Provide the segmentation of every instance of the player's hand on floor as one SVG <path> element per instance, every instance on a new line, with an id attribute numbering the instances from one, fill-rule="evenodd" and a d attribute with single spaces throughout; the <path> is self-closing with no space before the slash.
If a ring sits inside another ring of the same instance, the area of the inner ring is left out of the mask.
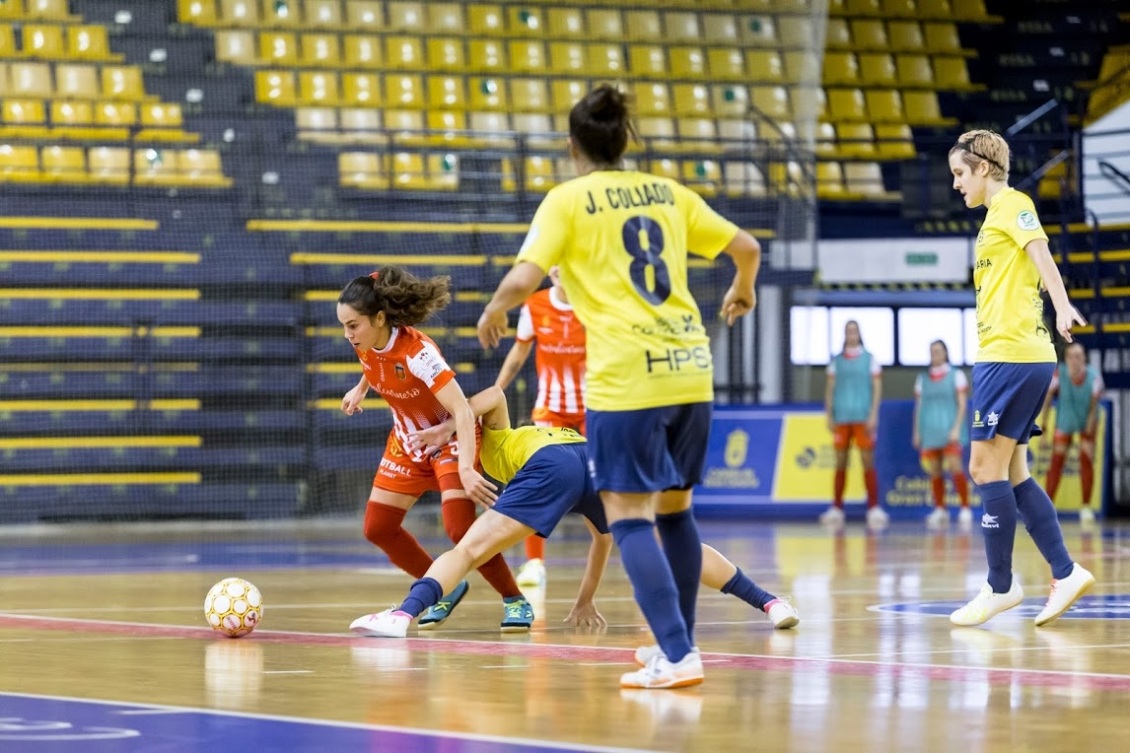
<path id="1" fill-rule="evenodd" d="M 590 601 L 584 604 L 576 603 L 564 619 L 564 624 L 576 627 L 595 628 L 602 629 L 607 627 L 607 623 L 605 619 L 596 608 L 594 603 Z"/>
<path id="2" fill-rule="evenodd" d="M 497 486 L 487 480 L 483 476 L 473 469 L 460 469 L 459 473 L 463 489 L 472 500 L 488 508 L 492 507 L 497 499 Z"/>

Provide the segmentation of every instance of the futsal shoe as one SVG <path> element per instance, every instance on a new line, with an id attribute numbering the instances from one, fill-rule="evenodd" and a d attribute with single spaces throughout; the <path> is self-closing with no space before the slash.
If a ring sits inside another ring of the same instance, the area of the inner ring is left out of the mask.
<path id="1" fill-rule="evenodd" d="M 973 518 L 971 509 L 968 507 L 962 507 L 959 512 L 958 517 L 958 524 L 960 529 L 964 531 L 971 531 Z"/>
<path id="2" fill-rule="evenodd" d="M 982 588 L 979 594 L 967 604 L 954 612 L 950 616 L 951 624 L 968 627 L 982 624 L 997 615 L 1020 604 L 1024 597 L 1023 591 L 1014 575 L 1010 590 L 1006 593 L 994 593 L 991 587 L 987 582 Z"/>
<path id="3" fill-rule="evenodd" d="M 819 516 L 819 524 L 837 528 L 843 526 L 845 521 L 845 515 L 841 507 L 832 506 Z"/>
<path id="4" fill-rule="evenodd" d="M 661 652 L 652 656 L 643 668 L 622 675 L 620 682 L 621 688 L 658 689 L 666 689 L 686 687 L 702 683 L 704 679 L 703 666 L 699 650 L 693 649 L 678 662 L 671 662 Z"/>
<path id="5" fill-rule="evenodd" d="M 1069 577 L 1052 581 L 1050 595 L 1044 607 L 1035 619 L 1035 626 L 1043 626 L 1059 617 L 1065 612 L 1095 584 L 1094 575 L 1075 562 Z"/>
<path id="6" fill-rule="evenodd" d="M 634 661 L 640 667 L 646 667 L 649 661 L 654 657 L 663 655 L 662 651 L 658 645 L 654 644 L 648 646 L 644 646 L 637 649 L 634 654 Z M 697 653 L 700 650 L 696 647 L 692 647 L 692 651 Z"/>
<path id="7" fill-rule="evenodd" d="M 950 520 L 949 512 L 944 508 L 936 506 L 926 518 L 926 524 L 928 529 L 934 531 L 940 530 L 948 527 Z"/>
<path id="8" fill-rule="evenodd" d="M 772 623 L 774 628 L 778 630 L 793 628 L 799 624 L 799 614 L 796 608 L 786 600 L 778 598 L 769 602 L 766 606 L 765 611 L 768 618 Z"/>
<path id="9" fill-rule="evenodd" d="M 528 561 L 520 568 L 516 578 L 517 585 L 521 587 L 541 587 L 545 585 L 546 581 L 546 570 L 544 560 L 536 558 Z"/>
<path id="10" fill-rule="evenodd" d="M 504 597 L 504 614 L 500 627 L 502 633 L 525 632 L 529 630 L 534 620 L 534 610 L 528 600 L 524 596 Z"/>
<path id="11" fill-rule="evenodd" d="M 867 510 L 866 517 L 866 521 L 868 528 L 874 531 L 882 530 L 888 527 L 890 521 L 889 514 L 879 506 L 877 505 Z"/>
<path id="12" fill-rule="evenodd" d="M 1088 505 L 1080 508 L 1079 515 L 1079 521 L 1082 528 L 1089 528 L 1094 526 L 1096 520 L 1094 510 Z"/>
<path id="13" fill-rule="evenodd" d="M 426 610 L 420 618 L 418 625 L 420 630 L 430 630 L 434 629 L 444 622 L 464 597 L 469 589 L 469 584 L 465 581 L 461 581 L 449 594 L 444 595 L 437 603 Z"/>
<path id="14" fill-rule="evenodd" d="M 366 615 L 353 621 L 350 626 L 350 631 L 356 634 L 372 637 L 397 638 L 405 638 L 412 619 L 410 615 L 402 611 L 389 609 L 379 613 Z"/>

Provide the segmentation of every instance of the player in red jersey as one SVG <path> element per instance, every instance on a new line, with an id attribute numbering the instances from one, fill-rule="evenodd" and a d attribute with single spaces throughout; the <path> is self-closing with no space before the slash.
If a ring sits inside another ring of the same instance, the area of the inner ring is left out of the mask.
<path id="1" fill-rule="evenodd" d="M 515 341 L 494 384 L 504 391 L 519 372 L 536 345 L 535 362 L 538 384 L 537 395 L 531 418 L 536 426 L 572 429 L 583 435 L 585 427 L 584 381 L 585 369 L 585 335 L 583 326 L 576 317 L 560 280 L 558 267 L 552 267 L 549 272 L 552 287 L 538 291 L 529 297 L 521 308 Z M 545 585 L 546 573 L 544 561 L 545 539 L 535 535 L 527 538 L 525 544 L 527 561 L 519 571 L 517 581 L 520 586 L 539 587 Z"/>
<path id="2" fill-rule="evenodd" d="M 370 492 L 364 523 L 365 538 L 383 550 L 394 564 L 417 579 L 424 577 L 433 559 L 401 525 L 406 514 L 424 491 L 440 491 L 443 524 L 451 540 L 457 544 L 475 520 L 475 501 L 489 507 L 496 500 L 495 487 L 477 471 L 478 428 L 467 399 L 435 343 L 414 327 L 449 302 L 448 277 L 420 279 L 397 267 L 386 267 L 370 276 L 356 278 L 345 287 L 338 299 L 337 316 L 364 369 L 361 381 L 343 397 L 341 410 L 349 416 L 357 412 L 371 388 L 389 404 L 394 422 Z M 504 599 L 504 616 L 501 626 L 504 631 L 528 630 L 533 621 L 533 610 L 520 591 L 502 555 L 497 555 L 478 569 Z M 456 438 L 432 454 L 405 450 L 410 433 L 442 423 L 450 417 L 456 423 Z M 421 618 L 420 628 L 433 628 L 444 621 L 466 593 L 468 586 L 464 580 Z"/>

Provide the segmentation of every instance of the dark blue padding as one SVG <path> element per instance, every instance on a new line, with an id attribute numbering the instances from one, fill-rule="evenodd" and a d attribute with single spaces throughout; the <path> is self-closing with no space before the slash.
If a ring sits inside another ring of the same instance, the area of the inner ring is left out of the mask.
<path id="1" fill-rule="evenodd" d="M 273 397 L 299 395 L 304 387 L 305 376 L 299 371 L 259 366 L 202 366 L 194 371 L 113 371 L 3 371 L 0 365 L 0 399 L 37 399 L 55 397 L 62 399 L 147 397 L 152 398 L 190 398 L 232 395 L 260 395 L 268 391 Z"/>
<path id="2" fill-rule="evenodd" d="M 307 424 L 305 413 L 298 410 L 257 410 L 247 411 L 213 410 L 157 411 L 141 410 L 112 411 L 102 410 L 80 411 L 59 410 L 55 411 L 12 411 L 5 414 L 0 422 L 0 436 L 14 437 L 27 436 L 101 436 L 151 434 L 202 434 L 217 433 L 230 435 L 236 432 L 266 432 L 280 434 L 291 432 L 300 437 Z"/>
<path id="3" fill-rule="evenodd" d="M 226 361 L 299 363 L 302 357 L 302 343 L 290 338 L 234 337 L 205 337 L 193 338 L 171 337 L 85 337 L 29 338 L 0 338 L 0 362 L 103 361 Z"/>
<path id="4" fill-rule="evenodd" d="M 205 470 L 217 468 L 244 468 L 269 467 L 272 473 L 280 466 L 301 466 L 307 462 L 306 449 L 301 446 L 256 445 L 249 447 L 144 447 L 48 449 L 11 449 L 5 451 L 4 466 L 10 473 L 29 473 L 34 472 L 55 473 L 89 471 L 119 472 L 126 471 L 144 472 Z"/>

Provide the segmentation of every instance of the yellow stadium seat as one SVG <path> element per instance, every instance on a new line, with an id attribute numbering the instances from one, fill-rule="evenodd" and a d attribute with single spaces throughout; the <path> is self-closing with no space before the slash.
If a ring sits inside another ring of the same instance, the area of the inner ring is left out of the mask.
<path id="1" fill-rule="evenodd" d="M 0 144 L 0 181 L 7 182 L 30 182 L 39 180 L 39 159 L 36 147 L 32 146 L 16 146 L 9 144 Z"/>
<path id="2" fill-rule="evenodd" d="M 23 27 L 22 42 L 22 56 L 52 60 L 65 58 L 63 28 L 55 25 L 30 24 Z"/>
<path id="3" fill-rule="evenodd" d="M 175 103 L 167 103 L 158 102 L 154 103 L 143 103 L 140 107 L 140 121 L 142 126 L 149 128 L 181 128 L 183 124 L 183 114 L 181 106 Z"/>
<path id="4" fill-rule="evenodd" d="M 633 92 L 635 99 L 635 111 L 641 117 L 669 117 L 672 111 L 672 100 L 668 85 L 664 83 L 652 82 L 645 83 L 641 82 L 634 87 Z"/>
<path id="5" fill-rule="evenodd" d="M 380 0 L 348 0 L 345 5 L 346 13 L 346 27 L 351 30 L 364 31 L 381 30 L 385 28 L 385 19 L 383 4 Z"/>
<path id="6" fill-rule="evenodd" d="M 343 186 L 363 188 L 382 188 L 387 187 L 387 171 L 383 168 L 387 156 L 366 152 L 339 152 L 338 157 L 339 183 Z"/>
<path id="7" fill-rule="evenodd" d="M 751 88 L 751 103 L 760 112 L 772 120 L 792 120 L 792 114 L 787 88 L 780 86 L 761 87 L 756 86 Z"/>
<path id="8" fill-rule="evenodd" d="M 950 19 L 955 15 L 950 0 L 918 0 L 918 12 L 920 18 L 943 19 Z"/>
<path id="9" fill-rule="evenodd" d="M 784 80 L 791 84 L 803 84 L 809 87 L 818 86 L 822 79 L 822 74 L 816 56 L 806 51 L 792 50 L 783 53 L 784 63 Z"/>
<path id="10" fill-rule="evenodd" d="M 254 32 L 246 30 L 219 30 L 215 33 L 216 41 L 216 56 L 218 60 L 244 65 L 254 64 L 257 60 L 256 42 Z"/>
<path id="11" fill-rule="evenodd" d="M 835 128 L 831 123 L 823 122 L 816 122 L 815 127 L 814 142 L 815 152 L 817 159 L 834 159 L 837 155 Z"/>
<path id="12" fill-rule="evenodd" d="M 884 123 L 901 123 L 908 122 L 903 107 L 902 98 L 898 90 L 890 89 L 872 89 L 865 92 L 866 103 L 869 119 L 873 124 Z"/>
<path id="13" fill-rule="evenodd" d="M 875 133 L 873 127 L 866 123 L 840 123 L 835 128 L 837 139 L 837 151 L 840 156 L 847 158 L 872 158 L 876 155 Z"/>
<path id="14" fill-rule="evenodd" d="M 181 183 L 178 173 L 178 153 L 174 150 L 166 150 L 155 147 L 134 150 L 133 158 L 134 183 L 138 185 L 155 186 L 169 186 Z"/>
<path id="15" fill-rule="evenodd" d="M 110 50 L 106 27 L 91 25 L 75 25 L 67 27 L 67 51 L 69 57 L 78 59 L 97 60 L 113 60 L 120 59 L 120 56 L 113 54 Z"/>
<path id="16" fill-rule="evenodd" d="M 638 134 L 644 141 L 648 148 L 665 150 L 671 148 L 678 142 L 675 121 L 669 117 L 654 117 L 648 116 L 637 118 Z"/>
<path id="17" fill-rule="evenodd" d="M 95 117 L 94 121 L 96 125 L 126 127 L 137 124 L 137 109 L 135 103 L 104 101 L 96 104 L 94 113 Z"/>
<path id="18" fill-rule="evenodd" d="M 746 78 L 745 58 L 740 50 L 734 47 L 720 48 L 710 47 L 707 51 L 707 62 L 711 77 L 716 81 L 740 81 Z M 759 75 L 759 69 L 752 68 L 754 76 Z M 750 50 L 748 55 L 752 56 L 755 51 Z"/>
<path id="19" fill-rule="evenodd" d="M 471 4 L 467 6 L 468 29 L 473 36 L 486 37 L 495 37 L 505 32 L 505 17 L 500 5 Z"/>
<path id="20" fill-rule="evenodd" d="M 259 59 L 266 64 L 282 66 L 291 66 L 298 63 L 298 47 L 295 34 L 290 32 L 260 32 L 259 37 Z"/>
<path id="21" fill-rule="evenodd" d="M 552 124 L 547 114 L 516 114 L 511 117 L 514 131 L 528 135 L 527 142 L 532 146 L 545 146 L 553 143 L 554 137 L 549 135 L 552 130 Z"/>
<path id="22" fill-rule="evenodd" d="M 889 42 L 884 25 L 882 21 L 866 19 L 854 19 L 850 21 L 853 44 L 856 49 L 862 51 L 881 51 L 889 48 Z"/>
<path id="23" fill-rule="evenodd" d="M 512 144 L 510 120 L 507 114 L 495 111 L 476 111 L 470 113 L 469 121 L 471 130 L 476 132 L 475 140 L 495 144 L 504 143 L 508 145 Z"/>
<path id="24" fill-rule="evenodd" d="M 509 109 L 509 99 L 507 94 L 505 78 L 472 76 L 468 82 L 470 109 L 474 111 L 503 111 Z"/>
<path id="25" fill-rule="evenodd" d="M 337 34 L 314 33 L 303 34 L 300 41 L 301 56 L 300 57 L 302 64 L 312 66 L 338 67 L 340 63 L 339 39 Z"/>
<path id="26" fill-rule="evenodd" d="M 538 113 L 548 112 L 551 107 L 546 80 L 539 78 L 514 78 L 510 80 L 511 98 L 514 109 L 519 112 Z"/>
<path id="27" fill-rule="evenodd" d="M 953 16 L 956 19 L 971 21 L 988 20 L 990 17 L 986 9 L 984 0 L 952 0 Z"/>
<path id="28" fill-rule="evenodd" d="M 508 6 L 507 13 L 507 29 L 511 34 L 524 35 L 543 35 L 545 31 L 545 21 L 541 10 L 536 7 L 526 5 Z"/>
<path id="29" fill-rule="evenodd" d="M 894 86 L 898 78 L 894 60 L 890 54 L 882 53 L 863 53 L 858 56 L 861 85 L 865 87 L 887 87 Z"/>
<path id="30" fill-rule="evenodd" d="M 722 142 L 722 148 L 727 151 L 737 151 L 747 149 L 750 142 L 756 141 L 758 133 L 756 125 L 750 120 L 745 118 L 720 118 L 717 122 L 718 137 Z"/>
<path id="31" fill-rule="evenodd" d="M 842 169 L 838 162 L 821 160 L 816 163 L 816 193 L 818 198 L 825 199 L 840 199 L 845 198 L 845 188 Z"/>
<path id="32" fill-rule="evenodd" d="M 72 21 L 76 19 L 68 12 L 68 0 L 24 0 L 26 17 L 36 19 L 46 19 L 64 21 Z"/>
<path id="33" fill-rule="evenodd" d="M 555 165 L 551 157 L 531 156 L 525 159 L 525 175 L 526 189 L 539 193 L 545 193 L 557 184 Z"/>
<path id="34" fill-rule="evenodd" d="M 726 161 L 724 168 L 724 183 L 726 194 L 733 197 L 750 196 L 764 196 L 766 192 L 765 180 L 760 170 L 754 163 L 746 162 Z"/>
<path id="35" fill-rule="evenodd" d="M 423 113 L 417 110 L 383 110 L 383 117 L 385 129 L 394 135 L 396 143 L 413 140 L 417 141 L 421 138 L 419 132 L 424 130 L 425 124 Z"/>
<path id="36" fill-rule="evenodd" d="M 619 40 L 625 38 L 622 14 L 619 8 L 592 8 L 585 11 L 586 24 L 590 38 L 600 40 Z"/>
<path id="37" fill-rule="evenodd" d="M 46 98 L 51 96 L 53 90 L 52 86 L 51 69 L 49 64 L 36 62 L 37 63 L 12 63 L 9 70 L 10 78 L 8 93 L 13 96 L 22 97 L 37 97 Z"/>
<path id="38" fill-rule="evenodd" d="M 12 25 L 4 24 L 0 26 L 0 57 L 7 58 L 18 56 L 14 33 Z"/>
<path id="39" fill-rule="evenodd" d="M 706 85 L 698 84 L 677 83 L 672 86 L 672 95 L 675 115 L 682 116 L 714 117 L 711 105 L 710 89 Z"/>
<path id="40" fill-rule="evenodd" d="M 923 28 L 926 50 L 932 53 L 942 53 L 959 54 L 963 52 L 958 34 L 957 27 L 953 22 L 944 22 L 924 23 Z"/>
<path id="41" fill-rule="evenodd" d="M 674 180 L 681 180 L 680 166 L 677 160 L 668 158 L 657 158 L 649 160 L 647 167 L 647 172 L 658 176 L 670 178 Z"/>
<path id="42" fill-rule="evenodd" d="M 738 46 L 740 37 L 736 20 L 732 14 L 709 13 L 702 16 L 703 38 L 708 45 L 713 45 L 734 47 Z"/>
<path id="43" fill-rule="evenodd" d="M 585 73 L 585 48 L 581 43 L 556 41 L 550 43 L 549 61 L 554 73 Z"/>
<path id="44" fill-rule="evenodd" d="M 741 18 L 738 24 L 738 28 L 741 42 L 746 45 L 762 47 L 778 47 L 780 43 L 777 34 L 776 24 L 772 16 L 755 15 Z"/>
<path id="45" fill-rule="evenodd" d="M 80 101 L 52 100 L 50 108 L 51 122 L 56 132 L 78 132 L 80 136 L 86 134 L 88 127 L 94 123 L 94 110 L 93 103 L 89 101 Z"/>
<path id="46" fill-rule="evenodd" d="M 875 162 L 849 162 L 844 165 L 844 173 L 846 188 L 849 193 L 865 197 L 872 200 L 895 198 L 886 190 L 879 164 Z"/>
<path id="47" fill-rule="evenodd" d="M 182 23 L 203 26 L 215 26 L 218 20 L 215 0 L 177 0 L 178 12 L 178 20 Z M 0 17 L 8 17 L 1 12 L 0 11 Z M 16 3 L 10 2 L 6 5 L 13 5 Z"/>
<path id="48" fill-rule="evenodd" d="M 857 56 L 853 53 L 828 51 L 824 53 L 822 81 L 826 85 L 839 85 L 843 84 L 858 85 L 860 78 L 860 74 Z"/>
<path id="49" fill-rule="evenodd" d="M 457 109 L 461 110 L 466 108 L 467 103 L 463 78 L 458 76 L 443 76 L 433 75 L 428 77 L 427 84 L 428 98 L 427 105 L 429 109 Z"/>
<path id="50" fill-rule="evenodd" d="M 718 141 L 718 133 L 716 123 L 713 118 L 680 118 L 677 123 L 677 131 L 681 145 L 689 149 L 697 151 L 715 151 L 719 150 Z"/>
<path id="51" fill-rule="evenodd" d="M 385 89 L 385 103 L 388 107 L 396 109 L 408 109 L 413 110 L 425 108 L 425 99 L 422 81 L 420 75 L 410 74 L 389 74 L 384 77 Z"/>
<path id="52" fill-rule="evenodd" d="M 786 78 L 781 56 L 777 51 L 755 49 L 745 52 L 746 68 L 749 72 L 748 76 L 749 80 L 764 83 L 784 83 Z"/>
<path id="53" fill-rule="evenodd" d="M 464 33 L 465 29 L 463 7 L 460 3 L 438 2 L 428 2 L 426 6 L 426 25 L 430 34 L 449 35 L 458 35 Z"/>
<path id="54" fill-rule="evenodd" d="M 846 19 L 838 18 L 829 18 L 826 30 L 826 40 L 825 45 L 827 49 L 852 49 L 852 42 L 851 33 Z"/>
<path id="55" fill-rule="evenodd" d="M 717 162 L 710 160 L 696 159 L 694 160 L 685 160 L 682 165 L 682 180 L 687 187 L 705 197 L 715 197 L 722 188 L 722 179 L 721 170 Z"/>
<path id="56" fill-rule="evenodd" d="M 40 156 L 43 180 L 60 183 L 81 183 L 86 181 L 87 177 L 85 151 L 80 147 L 55 146 L 44 146 L 41 150 Z"/>
<path id="57" fill-rule="evenodd" d="M 916 0 L 882 0 L 882 15 L 889 18 L 915 18 L 919 15 Z"/>
<path id="58" fill-rule="evenodd" d="M 220 0 L 220 20 L 226 25 L 254 28 L 259 26 L 260 22 L 257 4 L 254 0 Z"/>
<path id="59" fill-rule="evenodd" d="M 178 156 L 178 166 L 182 181 L 192 185 L 216 187 L 229 185 L 231 181 L 223 173 L 220 153 L 215 150 L 190 148 L 180 152 Z"/>
<path id="60" fill-rule="evenodd" d="M 383 58 L 380 37 L 369 35 L 355 35 L 351 34 L 343 36 L 344 60 L 344 68 L 376 68 L 382 66 Z"/>
<path id="61" fill-rule="evenodd" d="M 509 46 L 509 54 L 511 71 L 515 73 L 545 73 L 548 69 L 548 62 L 546 58 L 546 50 L 544 44 L 540 41 L 510 41 Z"/>
<path id="62" fill-rule="evenodd" d="M 94 99 L 99 96 L 98 74 L 95 66 L 82 64 L 66 64 L 60 63 L 55 66 L 55 88 L 54 93 L 57 98 Z"/>
<path id="63" fill-rule="evenodd" d="M 616 77 L 624 74 L 627 68 L 621 44 L 595 43 L 585 46 L 585 65 L 584 70 L 591 75 L 599 77 Z"/>
<path id="64" fill-rule="evenodd" d="M 16 138 L 39 138 L 45 136 L 48 131 L 46 125 L 47 117 L 46 108 L 43 100 L 35 99 L 4 99 L 1 108 L 5 135 Z"/>
<path id="65" fill-rule="evenodd" d="M 504 51 L 504 43 L 498 40 L 486 39 L 470 39 L 469 44 L 469 65 L 471 70 L 486 72 L 505 72 L 506 66 Z"/>
<path id="66" fill-rule="evenodd" d="M 720 117 L 743 118 L 749 118 L 751 115 L 749 111 L 749 93 L 745 87 L 736 85 L 717 85 L 712 88 L 713 109 Z"/>
<path id="67" fill-rule="evenodd" d="M 808 48 L 812 46 L 813 30 L 812 22 L 808 18 L 799 16 L 784 16 L 777 19 L 777 31 L 780 42 L 784 47 L 793 48 Z"/>
<path id="68" fill-rule="evenodd" d="M 912 158 L 916 155 L 916 151 L 910 126 L 906 124 L 886 124 L 875 126 L 876 145 L 876 154 L 879 158 L 888 159 L 907 159 Z"/>
<path id="69" fill-rule="evenodd" d="M 550 7 L 547 12 L 547 22 L 548 34 L 550 38 L 580 38 L 586 35 L 583 11 L 578 8 L 566 8 Z"/>
<path id="70" fill-rule="evenodd" d="M 667 64 L 667 56 L 665 47 L 660 45 L 631 45 L 628 50 L 630 71 L 634 77 L 655 78 L 665 78 L 671 74 Z"/>
<path id="71" fill-rule="evenodd" d="M 297 27 L 303 24 L 300 11 L 301 0 L 262 0 L 260 17 L 262 26 L 269 27 Z"/>
<path id="72" fill-rule="evenodd" d="M 375 134 L 381 127 L 381 111 L 373 108 L 343 108 L 338 111 L 340 128 L 355 138 L 367 140 L 379 139 L 383 144 L 384 136 Z"/>
<path id="73" fill-rule="evenodd" d="M 624 13 L 626 35 L 629 41 L 654 41 L 659 42 L 664 40 L 662 26 L 659 12 L 652 10 L 629 10 Z"/>
<path id="74" fill-rule="evenodd" d="M 341 4 L 340 0 L 304 0 L 304 6 L 306 25 L 312 28 L 326 28 L 333 29 L 342 26 Z"/>
<path id="75" fill-rule="evenodd" d="M 427 177 L 425 169 L 425 163 L 422 155 L 415 153 L 398 152 L 392 155 L 391 168 L 392 186 L 399 189 L 412 190 L 423 190 L 427 188 Z"/>
<path id="76" fill-rule="evenodd" d="M 921 25 L 916 21 L 890 21 L 888 25 L 888 35 L 891 50 L 905 52 L 919 52 L 925 49 L 925 42 Z"/>
<path id="77" fill-rule="evenodd" d="M 140 66 L 124 65 L 122 66 L 103 66 L 101 72 L 102 95 L 106 98 L 139 100 L 145 97 L 143 81 Z"/>
<path id="78" fill-rule="evenodd" d="M 421 142 L 427 144 L 439 144 L 457 146 L 468 146 L 471 142 L 466 133 L 468 126 L 466 113 L 440 110 L 430 110 L 426 113 L 425 124 L 426 128 L 430 133 L 422 137 Z M 409 139 L 406 143 L 411 143 Z"/>
<path id="79" fill-rule="evenodd" d="M 342 103 L 348 106 L 361 107 L 379 107 L 382 103 L 379 75 L 375 73 L 353 72 L 341 73 L 342 85 Z"/>
<path id="80" fill-rule="evenodd" d="M 912 125 L 946 125 L 956 122 L 951 118 L 942 117 L 936 92 L 930 91 L 907 91 L 904 95 L 905 116 L 903 121 Z"/>
<path id="81" fill-rule="evenodd" d="M 866 102 L 862 91 L 855 88 L 831 88 L 826 90 L 828 115 L 829 119 L 834 122 L 861 122 L 867 120 Z"/>
<path id="82" fill-rule="evenodd" d="M 385 64 L 388 68 L 399 70 L 419 70 L 425 68 L 425 62 L 423 56 L 422 41 L 420 37 L 398 36 L 391 36 L 386 39 L 385 54 L 384 58 Z"/>
<path id="83" fill-rule="evenodd" d="M 934 56 L 932 60 L 936 84 L 939 88 L 952 90 L 982 88 L 970 81 L 966 60 L 962 57 Z"/>
<path id="84" fill-rule="evenodd" d="M 707 66 L 705 53 L 702 48 L 690 46 L 673 46 L 668 48 L 670 57 L 672 74 L 677 78 L 692 79 L 705 79 L 707 75 Z"/>
<path id="85" fill-rule="evenodd" d="M 429 154 L 427 160 L 429 190 L 451 191 L 459 189 L 459 174 L 458 155 L 450 153 L 444 154 Z"/>
<path id="86" fill-rule="evenodd" d="M 297 102 L 294 71 L 271 70 L 255 71 L 256 102 L 283 107 L 292 107 Z"/>
<path id="87" fill-rule="evenodd" d="M 387 26 L 390 30 L 403 32 L 407 31 L 419 33 L 424 33 L 426 29 L 424 7 L 424 2 L 412 2 L 394 1 L 387 3 Z"/>
<path id="88" fill-rule="evenodd" d="M 338 130 L 338 110 L 328 107 L 301 107 L 296 109 L 296 124 L 300 137 L 309 137 L 320 132 L 332 132 Z"/>
<path id="89" fill-rule="evenodd" d="M 550 110 L 560 113 L 567 113 L 589 90 L 587 84 L 581 80 L 558 79 L 550 80 L 551 104 Z"/>
<path id="90" fill-rule="evenodd" d="M 130 176 L 130 152 L 129 148 L 99 146 L 88 149 L 87 156 L 90 181 L 107 184 L 125 184 L 129 182 Z"/>
<path id="91" fill-rule="evenodd" d="M 452 71 L 456 70 L 461 71 L 466 69 L 466 58 L 463 40 L 459 38 L 428 38 L 427 43 L 427 54 L 428 66 L 429 70 Z"/>
<path id="92" fill-rule="evenodd" d="M 663 14 L 664 37 L 666 41 L 698 43 L 702 41 L 702 31 L 699 21 L 699 16 L 697 12 L 689 11 L 674 11 L 668 10 Z"/>
<path id="93" fill-rule="evenodd" d="M 897 60 L 898 84 L 903 87 L 934 87 L 934 73 L 931 67 L 930 58 L 924 55 L 899 54 Z"/>
<path id="94" fill-rule="evenodd" d="M 883 11 L 882 5 L 880 0 L 846 0 L 845 5 L 845 10 L 848 15 L 857 16 L 878 16 L 882 15 Z"/>

